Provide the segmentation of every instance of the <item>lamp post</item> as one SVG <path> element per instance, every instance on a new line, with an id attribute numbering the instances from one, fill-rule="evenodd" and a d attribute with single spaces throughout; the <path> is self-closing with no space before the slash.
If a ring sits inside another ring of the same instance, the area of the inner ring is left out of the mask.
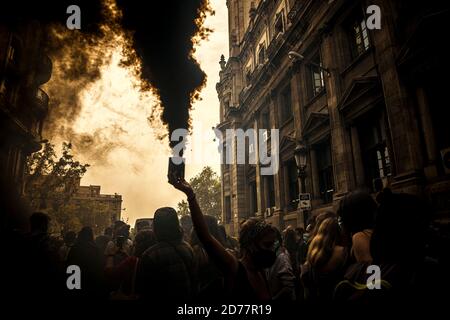
<path id="1" fill-rule="evenodd" d="M 299 142 L 296 146 L 294 153 L 295 160 L 297 168 L 299 183 L 300 190 L 299 199 L 299 203 L 298 207 L 300 216 L 298 217 L 298 221 L 302 223 L 305 228 L 306 226 L 305 215 L 307 214 L 306 210 L 302 210 L 300 204 L 301 203 L 300 194 L 306 193 L 306 186 L 305 181 L 306 177 L 307 157 L 307 148 L 303 143 Z"/>

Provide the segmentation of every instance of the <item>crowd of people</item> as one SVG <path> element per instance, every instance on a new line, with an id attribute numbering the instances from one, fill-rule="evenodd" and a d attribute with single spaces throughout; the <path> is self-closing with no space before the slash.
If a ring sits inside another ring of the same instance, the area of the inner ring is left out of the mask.
<path id="1" fill-rule="evenodd" d="M 51 237 L 48 232 L 49 216 L 37 211 L 30 218 L 30 232 L 26 234 L 14 232 L 9 235 L 17 246 L 8 255 L 14 269 L 11 274 L 20 275 L 19 279 L 13 279 L 15 293 L 23 298 L 24 292 L 32 296 L 45 293 L 57 298 L 120 300 L 136 300 L 202 302 L 260 302 L 281 301 L 293 303 L 355 303 L 366 304 L 394 301 L 398 299 L 424 299 L 434 297 L 447 278 L 446 272 L 448 265 L 448 233 L 437 234 L 430 223 L 430 211 L 422 200 L 413 195 L 393 193 L 387 188 L 374 199 L 367 193 L 360 191 L 350 193 L 341 199 L 336 212 L 327 211 L 311 218 L 306 229 L 289 227 L 281 231 L 262 219 L 251 217 L 240 223 L 238 240 L 230 236 L 216 218 L 203 213 L 189 184 L 183 180 L 171 180 L 175 188 L 185 193 L 188 200 L 191 216 L 183 216 L 180 220 L 174 208 L 164 207 L 155 211 L 152 227 L 139 232 L 131 239 L 129 225 L 122 221 L 118 221 L 95 239 L 92 227 L 86 226 L 77 232 L 65 232 L 61 240 Z M 77 265 L 81 271 L 81 289 L 68 290 L 66 268 L 71 265 Z M 373 265 L 378 269 L 378 276 L 373 278 Z M 376 289 L 368 287 L 370 282 Z"/>

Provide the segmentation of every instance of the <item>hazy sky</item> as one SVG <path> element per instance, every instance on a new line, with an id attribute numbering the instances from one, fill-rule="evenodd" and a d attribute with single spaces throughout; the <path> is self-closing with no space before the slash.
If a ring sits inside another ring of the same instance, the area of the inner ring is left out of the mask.
<path id="1" fill-rule="evenodd" d="M 122 52 L 119 47 L 113 54 L 112 62 L 102 68 L 102 77 L 82 93 L 82 111 L 74 126 L 76 133 L 95 133 L 106 136 L 113 136 L 118 146 L 110 152 L 105 163 L 93 162 L 86 154 L 80 158 L 92 164 L 82 181 L 82 185 L 102 185 L 101 193 L 120 193 L 123 197 L 122 208 L 127 208 L 122 213 L 123 218 L 133 225 L 136 218 L 153 216 L 154 211 L 161 206 L 174 206 L 185 197 L 166 182 L 169 152 L 168 143 L 157 139 L 156 134 L 149 124 L 147 119 L 156 101 L 151 95 L 142 95 L 137 88 L 137 80 L 125 69 L 118 65 Z M 194 135 L 197 134 L 196 142 L 192 147 L 192 152 L 196 152 L 195 163 L 186 165 L 186 176 L 187 180 L 199 172 L 203 166 L 210 165 L 219 174 L 219 158 L 212 128 L 219 122 L 219 103 L 215 87 L 219 77 L 219 62 L 221 54 L 228 55 L 228 38 L 227 11 L 225 0 L 210 0 L 216 15 L 208 17 L 205 24 L 214 30 L 207 41 L 203 41 L 196 50 L 195 57 L 207 75 L 207 84 L 201 93 L 202 100 L 195 103 L 194 109 L 191 113 Z M 159 127 L 160 133 L 166 133 Z"/>

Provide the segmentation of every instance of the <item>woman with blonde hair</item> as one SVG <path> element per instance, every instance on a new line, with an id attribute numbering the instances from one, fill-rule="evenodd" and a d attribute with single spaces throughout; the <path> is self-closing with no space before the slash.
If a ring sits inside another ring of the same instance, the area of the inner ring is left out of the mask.
<path id="1" fill-rule="evenodd" d="M 341 231 L 336 217 L 328 217 L 320 223 L 316 233 L 310 242 L 307 255 L 306 261 L 302 268 L 301 278 L 304 288 L 305 300 L 312 301 L 331 302 L 335 285 L 342 279 L 345 270 L 348 253 L 345 247 L 341 245 Z"/>

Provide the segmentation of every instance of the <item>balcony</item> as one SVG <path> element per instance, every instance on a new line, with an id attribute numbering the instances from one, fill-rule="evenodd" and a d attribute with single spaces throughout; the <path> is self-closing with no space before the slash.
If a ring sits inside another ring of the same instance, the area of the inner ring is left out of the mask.
<path id="1" fill-rule="evenodd" d="M 36 115 L 38 118 L 42 118 L 47 114 L 48 110 L 49 97 L 46 92 L 39 88 L 35 91 L 35 92 L 33 104 L 33 110 Z"/>
<path id="2" fill-rule="evenodd" d="M 38 61 L 36 69 L 35 83 L 38 85 L 41 85 L 49 81 L 51 77 L 52 71 L 52 62 L 50 58 L 46 55 L 41 55 L 41 57 Z"/>

